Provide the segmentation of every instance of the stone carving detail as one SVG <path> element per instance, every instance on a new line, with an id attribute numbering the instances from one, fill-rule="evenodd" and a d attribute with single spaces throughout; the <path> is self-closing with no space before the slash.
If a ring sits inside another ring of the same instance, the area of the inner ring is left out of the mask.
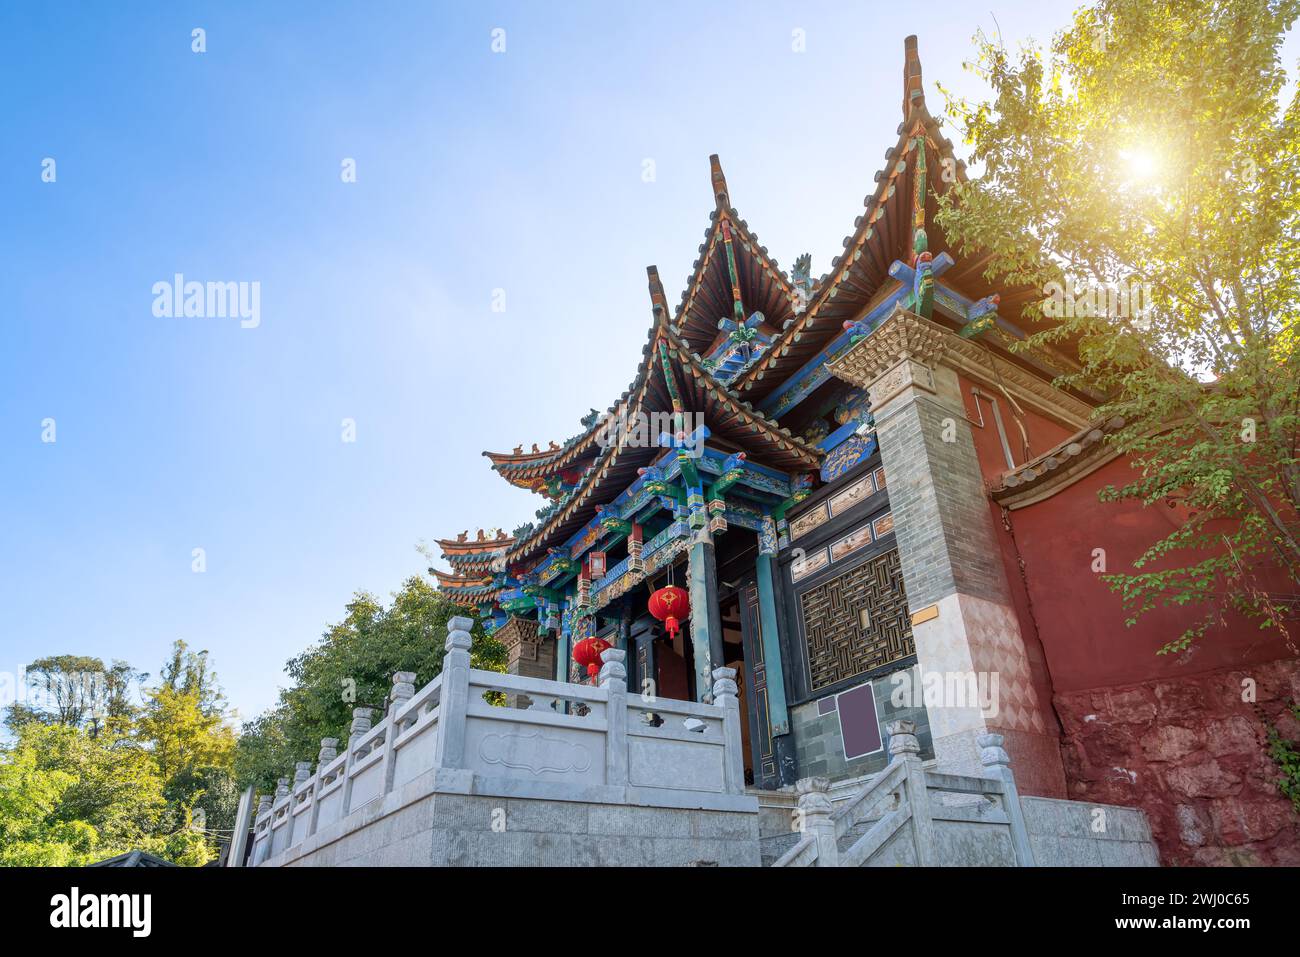
<path id="1" fill-rule="evenodd" d="M 532 734 L 492 733 L 484 736 L 479 746 L 479 756 L 484 762 L 509 768 L 526 770 L 535 775 L 546 773 L 583 773 L 591 768 L 591 755 L 583 745 L 537 732 Z"/>
<path id="2" fill-rule="evenodd" d="M 810 684 L 813 691 L 914 654 L 915 649 L 897 549 L 884 554 L 805 592 L 799 597 L 804 634 L 807 645 Z M 869 610 L 869 628 L 862 629 L 860 611 Z"/>

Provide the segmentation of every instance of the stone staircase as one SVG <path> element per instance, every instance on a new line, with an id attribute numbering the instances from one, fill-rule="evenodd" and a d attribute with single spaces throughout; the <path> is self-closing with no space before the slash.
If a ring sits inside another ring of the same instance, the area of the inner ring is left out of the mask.
<path id="1" fill-rule="evenodd" d="M 1068 864 L 1100 866 L 1156 866 L 1159 862 L 1145 817 L 1141 810 L 1043 798 L 1020 799 L 1000 735 L 988 734 L 979 739 L 984 776 L 955 775 L 924 768 L 919 756 L 920 748 L 911 722 L 901 721 L 889 726 L 891 763 L 873 778 L 862 780 L 850 794 L 834 799 L 832 786 L 823 777 L 799 780 L 793 794 L 770 795 L 760 803 L 760 855 L 764 867 L 836 866 L 1038 866 Z"/>

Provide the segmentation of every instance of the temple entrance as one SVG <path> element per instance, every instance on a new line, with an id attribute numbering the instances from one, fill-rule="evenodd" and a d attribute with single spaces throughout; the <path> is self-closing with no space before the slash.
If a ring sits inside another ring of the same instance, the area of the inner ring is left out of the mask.
<path id="1" fill-rule="evenodd" d="M 734 526 L 715 538 L 716 584 L 714 592 L 720 628 L 711 643 L 710 666 L 733 668 L 737 674 L 745 784 L 770 789 L 781 785 L 769 712 L 767 678 L 756 574 L 758 539 L 756 533 Z M 702 699 L 697 687 L 696 654 L 689 618 L 675 636 L 667 633 L 663 623 L 653 618 L 646 609 L 650 593 L 670 581 L 680 585 L 690 580 L 686 558 L 675 563 L 670 577 L 666 568 L 622 597 L 621 625 L 609 614 L 604 631 L 612 643 L 628 651 L 629 694 L 649 693 L 664 698 L 689 701 Z"/>
<path id="2" fill-rule="evenodd" d="M 742 718 L 742 738 L 744 746 L 746 784 L 769 789 L 781 786 L 768 708 L 767 679 L 758 603 L 755 566 L 758 549 L 757 535 L 735 527 L 719 539 L 718 568 L 718 589 L 723 628 L 725 666 L 736 668 Z"/>
<path id="3" fill-rule="evenodd" d="M 751 787 L 755 781 L 753 755 L 751 742 L 753 722 L 750 715 L 752 696 L 745 664 L 740 593 L 734 593 L 720 602 L 720 607 L 723 630 L 724 661 L 719 665 L 735 669 L 737 677 L 739 708 L 742 717 L 741 730 L 744 759 L 745 784 Z"/>

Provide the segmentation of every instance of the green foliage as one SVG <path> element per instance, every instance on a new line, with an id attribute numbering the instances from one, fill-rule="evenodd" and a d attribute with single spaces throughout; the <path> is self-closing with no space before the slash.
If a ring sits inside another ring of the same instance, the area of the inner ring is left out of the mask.
<path id="1" fill-rule="evenodd" d="M 226 700 L 218 682 L 217 674 L 211 667 L 207 651 L 191 652 L 184 640 L 178 640 L 174 643 L 171 655 L 160 673 L 160 682 L 162 688 L 192 696 L 201 712 L 207 716 L 225 714 Z"/>
<path id="2" fill-rule="evenodd" d="M 224 716 L 223 696 L 203 652 L 192 654 L 178 641 L 156 687 L 149 690 L 142 708 L 132 700 L 131 689 L 146 676 L 120 661 L 106 669 L 99 659 L 66 654 L 42 659 L 27 669 L 37 704 L 11 706 L 6 721 L 15 739 L 0 748 L 0 865 L 83 865 L 138 848 L 188 866 L 200 866 L 214 857 L 218 834 L 229 834 L 238 798 L 231 773 L 236 739 Z M 202 809 L 203 828 L 194 819 L 195 808 Z"/>
<path id="3" fill-rule="evenodd" d="M 1268 746 L 1270 756 L 1277 765 L 1282 775 L 1277 782 L 1280 791 L 1291 800 L 1296 812 L 1300 814 L 1300 742 L 1283 738 L 1276 727 L 1268 725 Z M 1300 703 L 1293 701 L 1288 704 L 1288 710 L 1296 720 L 1300 722 Z"/>
<path id="4" fill-rule="evenodd" d="M 31 721 L 75 727 L 85 727 L 96 733 L 102 728 L 117 729 L 129 725 L 138 710 L 132 699 L 134 690 L 148 678 L 147 674 L 137 671 L 125 662 L 114 660 L 107 668 L 100 658 L 76 655 L 57 655 L 37 659 L 25 668 L 29 703 L 15 703 L 7 708 L 5 724 L 15 734 L 21 726 Z"/>
<path id="5" fill-rule="evenodd" d="M 106 733 L 93 735 L 81 728 L 32 722 L 21 729 L 15 742 L 0 752 L 0 866 L 78 866 L 139 848 L 174 861 L 198 866 L 209 860 L 213 852 L 201 834 L 187 830 L 188 814 L 181 815 L 178 822 L 164 796 L 165 782 L 148 748 L 139 741 Z"/>
<path id="6" fill-rule="evenodd" d="M 292 686 L 282 691 L 277 706 L 245 725 L 236 750 L 236 773 L 241 786 L 254 785 L 263 793 L 274 790 L 276 778 L 288 776 L 297 761 L 315 761 L 324 737 L 346 740 L 354 707 L 372 707 L 381 715 L 386 707 L 394 671 L 415 672 L 417 689 L 440 673 L 449 618 L 466 612 L 448 601 L 427 581 L 417 576 L 407 580 L 387 607 L 368 594 L 358 593 L 346 607 L 345 619 L 326 630 L 320 642 L 286 663 Z M 472 663 L 475 668 L 504 671 L 505 649 L 485 634 L 477 621 L 473 628 Z"/>
<path id="7" fill-rule="evenodd" d="M 1102 495 L 1161 508 L 1178 505 L 1186 520 L 1140 555 L 1132 570 L 1107 576 L 1134 621 L 1156 607 L 1198 608 L 1197 621 L 1161 651 L 1183 651 L 1233 607 L 1281 636 L 1294 618 L 1300 572 L 1300 362 L 1297 349 L 1300 266 L 1300 98 L 1279 106 L 1285 81 L 1278 50 L 1300 7 L 1296 0 L 1105 0 L 1080 10 L 1047 51 L 1027 50 L 1015 55 L 980 34 L 973 68 L 993 89 L 989 101 L 951 100 L 948 105 L 983 173 L 946 194 L 938 220 L 960 254 L 991 255 L 988 276 L 1006 287 L 1037 289 L 1047 297 L 1069 282 L 1138 292 L 1141 316 L 1114 300 L 1046 311 L 1042 298 L 1023 307 L 1030 338 L 1013 349 L 1076 351 L 1080 362 L 1057 382 L 1102 398 L 1100 417 L 1122 417 L 1124 425 L 1110 440 L 1133 463 L 1133 480 Z"/>

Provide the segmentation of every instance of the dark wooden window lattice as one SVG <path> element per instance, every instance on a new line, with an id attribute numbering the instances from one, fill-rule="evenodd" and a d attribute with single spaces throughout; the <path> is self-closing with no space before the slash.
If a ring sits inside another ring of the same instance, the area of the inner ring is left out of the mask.
<path id="1" fill-rule="evenodd" d="M 800 599 L 804 632 L 807 644 L 811 691 L 817 690 L 914 654 L 915 650 L 898 554 L 895 549 L 802 593 Z M 868 610 L 868 626 L 863 628 L 861 611 Z"/>

